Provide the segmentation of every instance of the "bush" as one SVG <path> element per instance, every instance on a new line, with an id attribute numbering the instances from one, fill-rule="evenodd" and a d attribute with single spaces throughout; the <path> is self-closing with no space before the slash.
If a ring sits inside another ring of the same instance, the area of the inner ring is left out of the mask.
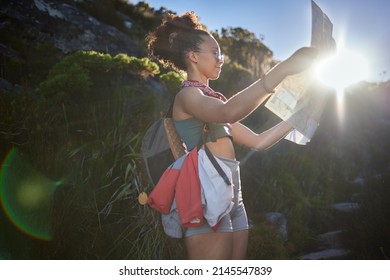
<path id="1" fill-rule="evenodd" d="M 287 249 L 282 238 L 276 228 L 270 223 L 266 221 L 262 216 L 256 215 L 253 220 L 255 221 L 255 226 L 249 230 L 248 254 L 248 259 L 261 260 L 281 260 L 289 258 Z"/>
<path id="2" fill-rule="evenodd" d="M 60 64 L 55 68 L 55 71 L 50 72 L 49 77 L 46 81 L 42 82 L 37 91 L 39 95 L 51 101 L 62 100 L 70 98 L 76 99 L 86 97 L 90 91 L 92 83 L 89 75 L 88 71 L 76 63 L 68 65 Z"/>
<path id="3" fill-rule="evenodd" d="M 172 95 L 176 93 L 180 87 L 181 83 L 184 81 L 184 77 L 180 74 L 179 73 L 174 71 L 170 71 L 170 72 L 160 75 L 160 78 L 167 88 L 169 93 Z"/>

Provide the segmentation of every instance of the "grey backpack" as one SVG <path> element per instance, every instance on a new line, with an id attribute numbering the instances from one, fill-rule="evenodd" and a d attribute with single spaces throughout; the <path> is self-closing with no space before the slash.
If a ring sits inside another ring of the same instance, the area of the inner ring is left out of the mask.
<path id="1" fill-rule="evenodd" d="M 143 156 L 148 176 L 152 184 L 156 185 L 162 174 L 175 160 L 186 152 L 186 149 L 184 144 L 178 135 L 175 129 L 172 118 L 173 100 L 166 115 L 166 116 L 159 119 L 148 128 L 143 138 L 141 148 L 141 152 Z"/>

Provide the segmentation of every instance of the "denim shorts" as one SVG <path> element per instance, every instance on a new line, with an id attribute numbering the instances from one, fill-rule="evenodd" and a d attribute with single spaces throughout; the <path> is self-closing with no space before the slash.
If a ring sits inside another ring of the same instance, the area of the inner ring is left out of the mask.
<path id="1" fill-rule="evenodd" d="M 234 205 L 230 212 L 221 219 L 216 232 L 235 232 L 249 229 L 248 221 L 246 212 L 242 197 L 240 176 L 239 161 L 218 157 L 221 160 L 228 166 L 229 166 L 232 172 L 234 187 Z M 203 225 L 195 227 L 185 228 L 181 227 L 180 219 L 176 211 L 168 215 L 161 215 L 165 233 L 171 237 L 180 238 L 184 235 L 184 237 L 188 237 L 196 235 L 214 232 L 205 219 Z"/>

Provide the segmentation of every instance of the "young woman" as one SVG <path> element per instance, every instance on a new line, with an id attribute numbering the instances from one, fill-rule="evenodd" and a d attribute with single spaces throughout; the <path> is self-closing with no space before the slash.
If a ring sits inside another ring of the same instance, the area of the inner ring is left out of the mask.
<path id="1" fill-rule="evenodd" d="M 223 217 L 219 224 L 218 230 L 214 231 L 206 221 L 202 226 L 187 228 L 184 233 L 184 241 L 189 259 L 244 259 L 246 255 L 248 238 L 248 220 L 242 199 L 239 172 L 239 163 L 236 159 L 233 142 L 246 146 L 252 149 L 263 150 L 273 145 L 285 136 L 292 128 L 289 124 L 282 122 L 260 134 L 256 134 L 240 122 L 260 105 L 272 94 L 273 90 L 286 76 L 300 72 L 308 68 L 312 64 L 318 52 L 311 48 L 301 48 L 286 60 L 278 64 L 263 77 L 249 86 L 228 99 L 221 95 L 212 91 L 208 86 L 210 80 L 218 79 L 224 61 L 219 45 L 210 33 L 202 29 L 197 17 L 192 11 L 179 16 L 168 13 L 159 27 L 147 37 L 149 54 L 156 58 L 165 66 L 186 72 L 187 79 L 175 98 L 173 109 L 173 116 L 177 130 L 189 150 L 196 146 L 202 134 L 204 123 L 209 123 L 209 136 L 207 140 L 207 145 L 212 153 L 230 167 L 233 173 L 234 193 L 234 205 L 229 214 Z"/>

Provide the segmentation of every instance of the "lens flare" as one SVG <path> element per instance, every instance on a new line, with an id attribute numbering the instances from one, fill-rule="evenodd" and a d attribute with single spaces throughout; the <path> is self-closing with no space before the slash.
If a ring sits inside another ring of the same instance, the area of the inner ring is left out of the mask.
<path id="1" fill-rule="evenodd" d="M 336 54 L 328 57 L 317 64 L 315 71 L 317 80 L 326 85 L 335 89 L 337 94 L 337 110 L 340 123 L 343 124 L 345 107 L 344 100 L 344 92 L 347 87 L 353 84 L 368 78 L 369 72 L 369 66 L 367 57 L 356 51 L 345 47 L 341 39 L 341 43 Z"/>
<path id="2" fill-rule="evenodd" d="M 347 87 L 357 82 L 367 79 L 369 72 L 369 66 L 366 57 L 356 51 L 343 47 L 342 46 L 338 52 L 334 55 L 327 58 L 318 63 L 316 70 L 316 75 L 318 80 L 325 84 L 334 88 L 338 91 L 343 91 Z"/>
<path id="3" fill-rule="evenodd" d="M 49 241 L 52 237 L 51 230 L 51 219 L 53 195 L 54 191 L 61 183 L 52 181 L 33 168 L 20 154 L 16 149 L 12 149 L 8 154 L 1 166 L 0 175 L 0 200 L 4 211 L 11 222 L 24 233 L 36 238 Z"/>

